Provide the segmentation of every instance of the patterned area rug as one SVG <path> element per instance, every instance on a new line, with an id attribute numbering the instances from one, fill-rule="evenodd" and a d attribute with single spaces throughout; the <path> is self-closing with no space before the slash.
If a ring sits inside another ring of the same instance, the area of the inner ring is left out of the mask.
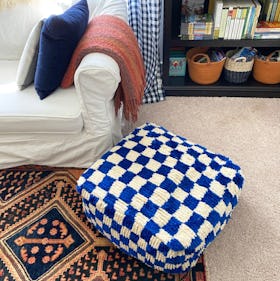
<path id="1" fill-rule="evenodd" d="M 98 233 L 87 220 L 83 212 L 81 199 L 75 188 L 77 179 L 84 170 L 78 169 L 63 169 L 33 166 L 25 166 L 11 169 L 0 170 L 0 280 L 9 281 L 32 281 L 66 281 L 70 280 L 97 281 L 108 281 L 112 280 L 123 281 L 146 281 L 150 280 L 157 281 L 206 281 L 204 260 L 203 255 L 194 269 L 187 274 L 166 274 L 152 269 L 132 258 L 122 253 Z"/>

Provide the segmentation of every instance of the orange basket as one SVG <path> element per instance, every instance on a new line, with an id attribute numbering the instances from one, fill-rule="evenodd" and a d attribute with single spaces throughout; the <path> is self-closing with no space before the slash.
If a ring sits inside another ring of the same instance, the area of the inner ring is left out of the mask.
<path id="1" fill-rule="evenodd" d="M 206 53 L 208 49 L 209 48 L 203 48 L 200 47 L 196 48 L 191 48 L 187 53 L 188 69 L 189 75 L 192 81 L 199 84 L 205 85 L 212 84 L 218 81 L 222 72 L 226 57 L 225 59 L 224 57 L 221 61 L 215 62 L 211 62 L 209 57 Z M 203 62 L 203 63 L 195 61 L 197 57 L 203 57 L 205 58 L 207 62 Z"/>
<path id="2" fill-rule="evenodd" d="M 200 53 L 204 53 L 206 54 L 209 48 L 210 47 L 195 47 L 190 49 L 189 49 L 186 54 L 187 60 L 190 59 L 191 59 L 192 56 L 197 54 Z"/>
<path id="3" fill-rule="evenodd" d="M 266 84 L 276 84 L 280 83 L 280 61 L 274 62 L 276 61 L 270 61 L 270 59 L 275 52 L 280 52 L 280 50 L 271 53 L 267 56 L 266 60 L 262 60 L 256 57 L 255 60 L 253 68 L 253 78 L 259 82 Z"/>

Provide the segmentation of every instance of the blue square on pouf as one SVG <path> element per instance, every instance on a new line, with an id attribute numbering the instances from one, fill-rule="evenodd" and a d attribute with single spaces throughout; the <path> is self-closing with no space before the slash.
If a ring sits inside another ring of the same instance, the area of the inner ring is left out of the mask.
<path id="1" fill-rule="evenodd" d="M 148 123 L 137 128 L 85 171 L 78 181 L 77 190 L 82 194 L 84 210 L 87 217 L 99 231 L 123 251 L 152 267 L 159 270 L 172 273 L 184 272 L 189 270 L 194 266 L 204 250 L 214 239 L 227 223 L 236 204 L 244 181 L 240 168 L 227 157 L 212 152 L 200 145 L 195 144 L 155 124 Z"/>

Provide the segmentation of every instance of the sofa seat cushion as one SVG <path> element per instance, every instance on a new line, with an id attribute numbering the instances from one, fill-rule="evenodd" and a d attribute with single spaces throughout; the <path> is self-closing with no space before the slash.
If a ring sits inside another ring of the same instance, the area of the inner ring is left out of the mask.
<path id="1" fill-rule="evenodd" d="M 74 86 L 68 89 L 58 89 L 50 96 L 43 101 L 39 99 L 33 84 L 22 91 L 20 91 L 16 85 L 15 80 L 18 63 L 18 61 L 9 61 L 1 60 L 0 63 L 1 66 L 0 71 L 0 134 L 13 133 L 48 133 L 75 134 L 80 132 L 83 128 L 83 120 L 81 114 L 80 102 L 76 92 Z"/>
<path id="2" fill-rule="evenodd" d="M 214 240 L 227 223 L 238 200 L 243 183 L 243 177 L 239 167 L 227 157 L 211 152 L 202 146 L 191 142 L 155 124 L 148 123 L 137 128 L 86 170 L 78 181 L 77 189 L 82 195 L 85 214 L 97 229 L 123 251 L 156 269 L 172 273 L 187 271 L 194 266 L 205 248 Z"/>

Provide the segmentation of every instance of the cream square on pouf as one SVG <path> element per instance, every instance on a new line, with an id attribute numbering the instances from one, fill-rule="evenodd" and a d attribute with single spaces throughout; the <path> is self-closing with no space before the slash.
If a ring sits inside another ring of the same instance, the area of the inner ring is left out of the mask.
<path id="1" fill-rule="evenodd" d="M 152 267 L 159 270 L 172 273 L 185 272 L 191 269 L 197 262 L 203 251 L 215 238 L 224 227 L 230 218 L 233 210 L 237 203 L 244 179 L 239 166 L 235 164 L 227 157 L 212 152 L 200 145 L 195 144 L 180 136 L 176 135 L 162 127 L 151 123 L 146 123 L 121 140 L 116 146 L 106 153 L 81 175 L 78 181 L 77 190 L 82 195 L 84 211 L 90 222 L 107 238 L 124 252 Z"/>

